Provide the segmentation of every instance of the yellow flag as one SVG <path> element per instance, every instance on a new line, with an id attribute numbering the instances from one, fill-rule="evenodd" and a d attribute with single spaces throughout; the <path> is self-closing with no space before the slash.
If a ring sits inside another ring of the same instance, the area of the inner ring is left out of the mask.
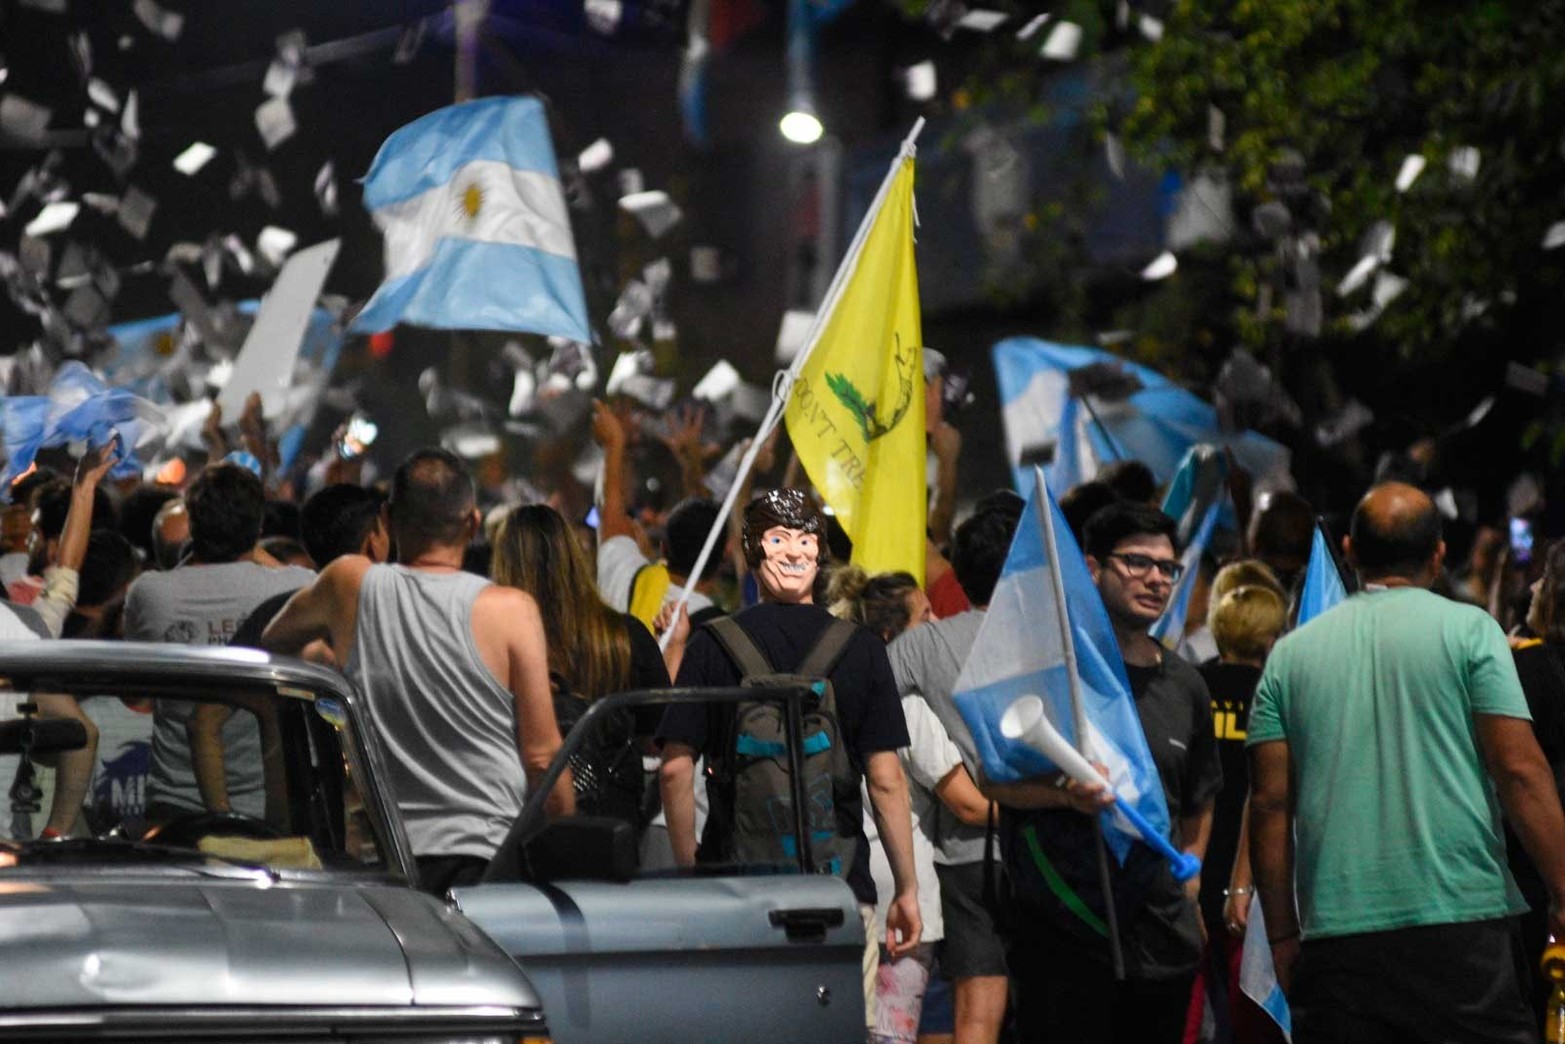
<path id="1" fill-rule="evenodd" d="M 795 380 L 785 414 L 790 437 L 804 467 L 853 542 L 853 561 L 870 573 L 904 569 L 923 583 L 926 522 L 926 445 L 921 326 L 913 234 L 914 163 L 910 154 L 898 160 L 857 255 L 845 258 L 846 276 L 839 275 L 840 294 L 831 302 L 811 352 Z"/>

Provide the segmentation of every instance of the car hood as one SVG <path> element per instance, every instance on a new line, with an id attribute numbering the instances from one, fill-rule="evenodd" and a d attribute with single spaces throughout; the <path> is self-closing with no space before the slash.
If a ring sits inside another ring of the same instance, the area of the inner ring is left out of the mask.
<path id="1" fill-rule="evenodd" d="M 315 1006 L 496 1005 L 517 1008 L 538 1008 L 538 999 L 520 969 L 482 933 L 439 900 L 404 887 L 385 885 L 206 881 L 17 879 L 6 875 L 0 887 L 0 1009 L 73 1007 L 98 1005 L 175 1006 Z"/>

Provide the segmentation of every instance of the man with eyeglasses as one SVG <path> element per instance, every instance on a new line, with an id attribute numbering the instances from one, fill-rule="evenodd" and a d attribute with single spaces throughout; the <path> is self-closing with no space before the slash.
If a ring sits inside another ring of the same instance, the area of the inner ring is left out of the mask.
<path id="1" fill-rule="evenodd" d="M 1061 781 L 1027 782 L 989 789 L 1003 804 L 1024 811 L 1009 821 L 1029 824 L 1046 849 L 1061 903 L 1037 908 L 1026 931 L 1017 932 L 1009 954 L 1018 1000 L 1018 1038 L 1081 1042 L 1180 1041 L 1202 945 L 1202 926 L 1195 901 L 1201 878 L 1179 885 L 1161 858 L 1135 858 L 1114 872 L 1114 897 L 1127 978 L 1116 982 L 1104 933 L 1070 911 L 1073 903 L 1060 890 L 1100 895 L 1093 820 L 1103 806 L 1103 791 Z M 1164 648 L 1147 633 L 1166 607 L 1182 570 L 1173 542 L 1175 522 L 1156 508 L 1121 501 L 1100 509 L 1089 518 L 1082 534 L 1086 561 L 1112 623 L 1147 743 L 1163 784 L 1175 846 L 1200 857 L 1204 856 L 1221 776 L 1208 690 L 1198 671 Z"/>

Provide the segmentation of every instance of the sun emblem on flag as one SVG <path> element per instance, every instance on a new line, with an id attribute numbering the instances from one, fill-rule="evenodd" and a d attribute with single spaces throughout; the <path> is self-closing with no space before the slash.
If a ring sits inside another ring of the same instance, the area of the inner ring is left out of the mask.
<path id="1" fill-rule="evenodd" d="M 478 217 L 486 201 L 485 193 L 482 185 L 476 181 L 467 185 L 462 191 L 460 197 L 460 207 L 463 215 L 470 223 Z"/>

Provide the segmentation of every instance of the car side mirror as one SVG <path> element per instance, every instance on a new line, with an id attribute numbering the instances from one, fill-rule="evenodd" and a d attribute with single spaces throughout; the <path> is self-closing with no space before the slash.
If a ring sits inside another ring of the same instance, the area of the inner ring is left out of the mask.
<path id="1" fill-rule="evenodd" d="M 25 750 L 32 755 L 61 753 L 83 749 L 88 745 L 87 731 L 83 722 L 73 719 L 57 719 L 24 718 L 0 723 L 0 754 L 20 754 Z"/>
<path id="2" fill-rule="evenodd" d="M 514 842 L 510 839 L 498 849 L 485 874 L 485 882 L 522 881 L 537 883 L 565 880 L 629 881 L 633 879 L 640 864 L 634 828 L 626 821 L 610 817 L 574 816 L 549 820 L 526 840 Z"/>

